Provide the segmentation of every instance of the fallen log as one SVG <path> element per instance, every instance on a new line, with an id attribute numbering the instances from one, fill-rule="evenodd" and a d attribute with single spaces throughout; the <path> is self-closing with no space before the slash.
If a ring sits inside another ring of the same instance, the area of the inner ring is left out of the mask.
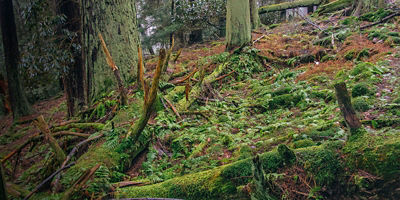
<path id="1" fill-rule="evenodd" d="M 365 134 L 352 141 L 345 142 L 341 141 L 331 141 L 319 146 L 306 147 L 293 150 L 286 148 L 277 148 L 272 151 L 258 155 L 258 159 L 255 161 L 251 158 L 238 161 L 209 170 L 170 179 L 163 182 L 151 185 L 129 187 L 117 189 L 114 193 L 115 197 L 124 198 L 178 198 L 190 200 L 221 199 L 247 199 L 256 194 L 266 194 L 276 197 L 292 191 L 281 191 L 281 194 L 271 193 L 273 190 L 271 183 L 266 188 L 264 184 L 259 184 L 264 187 L 254 187 L 254 184 L 261 180 L 259 169 L 265 174 L 276 173 L 281 170 L 294 168 L 302 166 L 302 168 L 315 184 L 315 187 L 325 188 L 329 191 L 346 191 L 357 184 L 356 182 L 349 180 L 349 174 L 354 174 L 361 170 L 382 178 L 382 179 L 376 182 L 369 182 L 369 185 L 380 192 L 377 192 L 377 199 L 386 199 L 398 195 L 399 191 L 396 190 L 400 184 L 395 181 L 400 177 L 400 163 L 396 162 L 400 157 L 400 136 L 396 135 L 369 135 Z M 249 194 L 240 189 L 245 185 L 250 186 L 251 189 Z M 258 171 L 257 177 L 253 176 L 254 170 L 256 166 Z M 396 182 L 395 185 L 386 184 Z M 264 198 L 253 198 L 256 199 L 266 199 Z M 278 145 L 281 147 L 286 145 Z"/>
<path id="2" fill-rule="evenodd" d="M 299 1 L 287 2 L 276 4 L 263 6 L 259 8 L 258 12 L 260 13 L 258 14 L 263 14 L 265 13 L 279 11 L 296 8 L 301 7 L 315 6 L 319 5 L 324 1 L 322 0 L 297 0 Z"/>
<path id="3" fill-rule="evenodd" d="M 102 130 L 104 128 L 104 124 L 100 123 L 69 123 L 69 124 L 62 126 L 53 127 L 51 130 L 53 132 L 65 131 L 73 128 L 82 129 L 87 129 L 92 128 L 96 130 Z"/>
<path id="4" fill-rule="evenodd" d="M 343 9 L 347 7 L 351 6 L 354 1 L 352 0 L 338 0 L 331 2 L 327 4 L 319 6 L 319 7 L 315 12 L 320 15 L 324 14 L 329 13 Z"/>
<path id="5" fill-rule="evenodd" d="M 376 22 L 362 26 L 361 25 L 360 30 L 363 30 L 370 27 L 383 23 L 388 20 L 396 16 L 399 16 L 400 14 L 400 12 L 395 12 L 397 13 L 394 13 L 382 19 L 377 22 Z"/>

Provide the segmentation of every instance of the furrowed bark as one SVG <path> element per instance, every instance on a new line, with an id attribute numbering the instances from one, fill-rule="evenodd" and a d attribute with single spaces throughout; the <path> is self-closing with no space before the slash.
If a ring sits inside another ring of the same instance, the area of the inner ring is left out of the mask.
<path id="1" fill-rule="evenodd" d="M 320 5 L 323 1 L 321 0 L 297 0 L 299 1 L 287 2 L 276 4 L 271 5 L 263 6 L 258 9 L 258 13 L 261 14 L 267 13 L 270 12 L 281 11 L 300 7 L 304 7 Z"/>
<path id="2" fill-rule="evenodd" d="M 346 83 L 342 82 L 334 85 L 339 106 L 346 123 L 346 124 L 350 130 L 356 130 L 362 127 L 362 125 L 356 114 L 356 113 L 351 103 L 351 99 L 346 87 Z"/>
<path id="3" fill-rule="evenodd" d="M 48 141 L 50 146 L 54 152 L 56 157 L 56 160 L 61 164 L 62 164 L 66 157 L 65 153 L 59 145 L 57 141 L 52 135 L 50 130 L 42 115 L 40 115 L 35 122 L 35 124 L 45 136 L 46 140 Z"/>
<path id="4" fill-rule="evenodd" d="M 107 48 L 106 44 L 101 34 L 99 32 L 98 36 L 100 40 L 102 47 L 103 50 L 106 55 L 106 57 L 107 63 L 112 70 L 117 81 L 118 87 L 118 89 L 120 93 L 120 97 L 121 105 L 127 105 L 127 94 L 122 81 L 118 67 L 115 64 L 112 58 L 110 53 Z"/>

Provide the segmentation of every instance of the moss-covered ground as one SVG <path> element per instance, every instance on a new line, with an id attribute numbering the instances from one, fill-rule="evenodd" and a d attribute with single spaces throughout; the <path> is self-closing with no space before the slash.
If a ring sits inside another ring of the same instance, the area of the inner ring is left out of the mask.
<path id="1" fill-rule="evenodd" d="M 167 73 L 171 77 L 168 81 L 160 83 L 161 100 L 156 107 L 158 111 L 150 120 L 144 132 L 147 139 L 151 138 L 149 145 L 132 163 L 126 163 L 125 154 L 120 153 L 122 139 L 139 116 L 143 95 L 133 84 L 129 89 L 130 102 L 128 106 L 116 109 L 117 92 L 106 94 L 81 116 L 80 122 L 99 122 L 105 125 L 86 128 L 71 125 L 55 129 L 98 134 L 104 132 L 105 136 L 100 142 L 92 144 L 79 153 L 78 164 L 62 174 L 61 185 L 67 188 L 87 170 L 98 164 L 102 164 L 93 179 L 74 198 L 109 197 L 125 198 L 148 197 L 166 197 L 188 199 L 311 199 L 391 199 L 398 194 L 400 186 L 396 181 L 400 176 L 400 50 L 398 46 L 399 30 L 396 20 L 361 31 L 356 28 L 378 15 L 373 13 L 359 18 L 336 17 L 332 19 L 340 28 L 325 22 L 323 18 L 315 19 L 325 31 L 319 31 L 303 21 L 280 24 L 272 30 L 268 29 L 253 34 L 254 45 L 243 49 L 240 54 L 231 54 L 224 52 L 224 43 L 220 41 L 185 48 L 175 63 L 171 61 Z M 5 162 L 7 180 L 31 190 L 43 179 L 58 168 L 51 161 L 53 156 L 46 143 L 40 143 L 35 146 L 29 145 L 18 155 Z M 354 107 L 365 128 L 359 135 L 351 137 L 341 115 L 333 86 L 336 81 L 345 81 L 351 94 Z M 16 125 L 3 128 L 6 132 L 0 136 L 1 156 L 7 155 L 30 133 L 37 132 L 31 125 Z M 69 136 L 58 140 L 67 153 L 80 139 Z M 123 188 L 111 188 L 112 183 L 130 180 L 148 185 Z M 146 76 L 151 77 L 157 58 L 147 60 Z M 255 155 L 260 156 L 263 181 L 258 178 Z M 43 190 L 33 198 L 40 199 L 51 194 L 48 190 Z M 180 81 L 196 69 L 198 72 L 186 81 Z M 64 112 L 66 105 L 54 109 L 51 113 Z M 171 110 L 171 105 L 180 113 L 179 117 Z M 49 114 L 45 118 L 51 121 L 53 116 Z M 20 158 L 22 164 L 17 163 Z"/>

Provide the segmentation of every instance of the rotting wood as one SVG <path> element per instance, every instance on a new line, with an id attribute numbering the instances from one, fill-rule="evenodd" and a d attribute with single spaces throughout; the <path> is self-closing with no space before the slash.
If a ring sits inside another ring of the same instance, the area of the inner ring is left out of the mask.
<path id="1" fill-rule="evenodd" d="M 301 7 L 313 6 L 320 5 L 322 2 L 322 0 L 298 0 L 300 1 L 286 2 L 278 4 L 269 5 L 260 7 L 258 11 L 260 15 L 265 13 L 279 11 L 296 8 Z"/>
<path id="2" fill-rule="evenodd" d="M 77 152 L 80 147 L 90 142 L 98 139 L 104 136 L 104 134 L 100 134 L 94 137 L 90 138 L 89 138 L 85 140 L 78 143 L 71 151 L 67 156 L 63 163 L 62 162 L 61 168 L 65 167 L 67 164 L 71 159 Z M 59 185 L 60 175 L 58 174 L 53 184 L 56 191 L 59 191 L 60 189 Z"/>
<path id="3" fill-rule="evenodd" d="M 24 200 L 27 200 L 35 193 L 40 189 L 55 176 L 64 170 L 69 168 L 75 164 L 75 162 L 73 162 L 68 165 L 64 167 L 59 169 L 48 177 L 37 186 L 29 195 L 24 198 Z"/>
<path id="4" fill-rule="evenodd" d="M 215 81 L 218 81 L 226 77 L 231 75 L 232 74 L 236 72 L 235 70 L 232 71 L 226 74 L 216 78 Z"/>
<path id="5" fill-rule="evenodd" d="M 82 129 L 91 128 L 98 130 L 102 130 L 104 126 L 104 124 L 100 123 L 69 123 L 69 124 L 62 126 L 53 127 L 51 130 L 52 132 L 56 132 L 68 130 L 74 128 Z"/>
<path id="6" fill-rule="evenodd" d="M 127 93 L 124 87 L 122 80 L 120 76 L 120 72 L 119 72 L 118 68 L 114 62 L 109 51 L 108 50 L 105 42 L 100 32 L 98 35 L 98 36 L 100 40 L 102 47 L 103 50 L 106 55 L 106 59 L 109 66 L 112 70 L 117 81 L 118 87 L 118 89 L 120 93 L 120 97 L 121 105 L 127 105 Z"/>
<path id="7" fill-rule="evenodd" d="M 124 182 L 113 183 L 112 186 L 114 188 L 122 188 L 132 186 L 142 186 L 147 185 L 152 183 L 148 182 L 143 182 L 127 181 L 122 181 Z"/>
<path id="8" fill-rule="evenodd" d="M 145 96 L 143 108 L 143 111 L 140 117 L 135 123 L 133 127 L 130 130 L 127 135 L 127 138 L 129 138 L 133 141 L 136 141 L 139 137 L 141 133 L 144 129 L 153 111 L 152 107 L 154 103 L 157 96 L 157 92 L 162 71 L 163 64 L 166 58 L 166 53 L 164 49 L 162 49 L 161 48 L 159 57 L 158 62 L 154 75 L 151 87 L 149 91 L 145 90 Z"/>
<path id="9" fill-rule="evenodd" d="M 54 152 L 56 157 L 56 159 L 60 164 L 65 160 L 66 156 L 64 152 L 55 139 L 52 135 L 50 129 L 49 129 L 47 124 L 44 119 L 43 115 L 40 115 L 34 123 L 36 123 L 35 124 L 45 136 L 45 139 L 49 142 L 50 146 Z"/>
<path id="10" fill-rule="evenodd" d="M 178 80 L 175 82 L 172 83 L 174 84 L 179 84 L 184 82 L 189 79 L 198 71 L 196 67 L 191 73 L 184 78 L 180 80 Z"/>
<path id="11" fill-rule="evenodd" d="M 352 5 L 353 1 L 354 0 L 337 0 L 320 6 L 315 12 L 319 14 L 320 15 L 327 13 L 328 13 L 343 9 Z"/>
<path id="12" fill-rule="evenodd" d="M 334 85 L 336 93 L 337 100 L 342 114 L 345 120 L 346 124 L 349 128 L 351 131 L 356 130 L 362 127 L 362 125 L 356 114 L 356 113 L 351 103 L 351 99 L 349 94 L 347 90 L 346 84 L 343 82 L 339 82 L 341 83 L 337 83 Z"/>
<path id="13" fill-rule="evenodd" d="M 101 165 L 99 163 L 92 168 L 87 170 L 73 185 L 73 186 L 66 191 L 61 199 L 64 200 L 69 200 L 74 191 L 82 187 L 94 174 Z"/>

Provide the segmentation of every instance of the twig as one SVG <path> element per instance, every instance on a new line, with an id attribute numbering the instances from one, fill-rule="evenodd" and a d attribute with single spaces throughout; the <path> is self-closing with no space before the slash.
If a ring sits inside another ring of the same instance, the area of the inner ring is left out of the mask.
<path id="1" fill-rule="evenodd" d="M 57 171 L 52 174 L 36 187 L 29 195 L 24 198 L 24 200 L 27 200 L 28 199 L 36 192 L 42 187 L 55 176 L 61 172 L 62 171 L 69 168 L 75 164 L 75 162 L 74 162 L 70 163 L 70 164 L 59 169 Z"/>
<path id="2" fill-rule="evenodd" d="M 165 100 L 170 107 L 174 113 L 179 119 L 180 120 L 182 120 L 182 118 L 179 113 L 173 105 L 168 99 L 164 98 L 162 99 L 166 99 Z"/>
<path id="3" fill-rule="evenodd" d="M 182 83 L 191 78 L 197 71 L 196 67 L 191 73 L 184 78 L 180 80 L 178 80 L 173 84 L 177 84 Z"/>
<path id="4" fill-rule="evenodd" d="M 216 78 L 215 81 L 218 81 L 236 72 L 234 69 L 233 71 L 229 72 L 229 73 Z"/>
<path id="5" fill-rule="evenodd" d="M 307 17 L 302 15 L 296 10 L 295 10 L 298 15 L 308 23 L 310 24 L 321 31 L 322 31 L 326 30 L 322 28 L 316 24 L 312 22 L 312 20 Z"/>
<path id="6" fill-rule="evenodd" d="M 252 45 L 253 43 L 253 45 L 265 37 L 266 37 L 266 35 L 262 35 L 262 36 L 253 41 Z"/>

